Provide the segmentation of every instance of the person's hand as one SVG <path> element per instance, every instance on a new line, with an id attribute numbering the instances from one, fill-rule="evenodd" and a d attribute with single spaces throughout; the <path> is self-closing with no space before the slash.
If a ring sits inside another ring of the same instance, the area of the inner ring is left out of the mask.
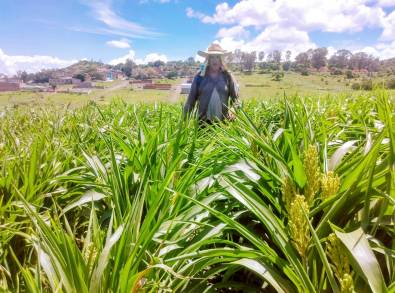
<path id="1" fill-rule="evenodd" d="M 230 109 L 228 112 L 228 115 L 227 116 L 228 120 L 233 121 L 236 119 L 236 116 L 233 110 L 234 109 Z"/>

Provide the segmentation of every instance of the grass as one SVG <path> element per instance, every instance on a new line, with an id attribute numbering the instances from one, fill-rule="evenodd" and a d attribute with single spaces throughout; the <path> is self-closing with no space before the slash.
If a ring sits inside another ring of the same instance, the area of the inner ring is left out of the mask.
<path id="1" fill-rule="evenodd" d="M 395 175 L 393 167 L 395 162 L 394 100 L 388 92 L 378 91 L 355 95 L 338 95 L 328 98 L 319 96 L 279 98 L 245 101 L 234 122 L 200 128 L 194 120 L 181 120 L 182 104 L 129 104 L 116 98 L 108 106 L 92 102 L 77 109 L 60 105 L 10 108 L 1 111 L 0 130 L 0 284 L 2 291 L 123 292 L 154 291 L 209 292 L 229 289 L 253 292 L 265 290 L 272 292 L 348 292 L 366 290 L 374 292 L 390 291 L 395 289 L 394 253 Z"/>
<path id="2" fill-rule="evenodd" d="M 240 84 L 240 95 L 243 100 L 254 99 L 269 99 L 273 97 L 282 97 L 284 93 L 290 96 L 297 94 L 302 96 L 315 95 L 325 96 L 346 93 L 357 95 L 364 94 L 363 91 L 356 91 L 351 89 L 351 84 L 359 79 L 346 80 L 343 76 L 333 76 L 329 74 L 314 74 L 307 76 L 303 76 L 297 73 L 290 72 L 285 74 L 284 79 L 280 81 L 273 81 L 271 74 L 259 74 L 255 73 L 250 75 L 242 74 L 234 75 Z M 0 92 L 0 107 L 12 105 L 29 105 L 33 104 L 46 105 L 50 104 L 61 105 L 65 105 L 70 104 L 74 107 L 80 107 L 90 101 L 94 101 L 100 104 L 109 104 L 114 97 L 121 98 L 129 103 L 134 103 L 145 102 L 149 103 L 160 102 L 168 102 L 175 103 L 173 95 L 170 91 L 158 90 L 146 90 L 136 89 L 132 92 L 129 85 L 127 88 L 111 90 L 111 87 L 118 85 L 124 81 L 114 81 L 110 82 L 97 83 L 105 87 L 104 89 L 93 89 L 89 95 L 85 94 L 82 95 L 69 93 L 40 93 L 18 92 Z M 181 84 L 181 79 L 172 80 L 164 79 L 160 83 Z M 391 95 L 395 94 L 395 90 L 388 90 Z M 185 100 L 185 95 L 181 95 L 181 101 Z"/>
<path id="3" fill-rule="evenodd" d="M 13 92 L 6 92 L 0 93 L 0 107 L 19 106 L 27 106 L 36 105 L 47 106 L 51 105 L 56 106 L 62 106 L 70 104 L 74 107 L 80 107 L 92 101 L 102 104 L 109 104 L 113 98 L 121 98 L 128 102 L 132 103 L 147 102 L 145 103 L 164 102 L 169 100 L 169 91 L 153 90 L 132 90 L 129 88 L 121 89 L 108 91 L 104 90 L 94 90 L 89 94 L 61 93 L 41 93 Z"/>
<path id="4" fill-rule="evenodd" d="M 287 72 L 282 80 L 278 81 L 274 81 L 271 74 L 259 74 L 255 73 L 250 75 L 242 74 L 236 74 L 235 76 L 241 85 L 240 92 L 242 97 L 256 98 L 260 99 L 263 98 L 284 96 L 282 94 L 292 95 L 296 94 L 304 96 L 309 95 L 319 95 L 324 96 L 330 94 L 330 95 L 338 93 L 350 93 L 361 94 L 363 91 L 355 91 L 351 89 L 351 84 L 360 80 L 361 79 L 347 79 L 343 76 L 330 75 L 329 73 L 311 74 L 308 76 L 304 76 L 298 73 L 291 72 Z M 395 91 L 391 89 L 390 93 L 395 93 Z"/>

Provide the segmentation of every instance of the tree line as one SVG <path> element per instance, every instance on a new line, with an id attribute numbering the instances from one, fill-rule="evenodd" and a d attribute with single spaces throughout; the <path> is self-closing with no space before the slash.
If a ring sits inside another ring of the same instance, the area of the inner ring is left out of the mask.
<path id="1" fill-rule="evenodd" d="M 270 52 L 259 51 L 247 52 L 240 50 L 236 50 L 226 57 L 226 62 L 231 69 L 235 71 L 243 71 L 250 72 L 256 70 L 263 72 L 268 72 L 295 71 L 306 75 L 310 71 L 318 71 L 324 69 L 336 74 L 346 73 L 348 71 L 365 71 L 369 73 L 380 71 L 380 59 L 363 52 L 359 52 L 353 53 L 349 50 L 343 49 L 336 51 L 333 55 L 328 58 L 328 49 L 323 47 L 308 50 L 300 53 L 293 60 L 291 57 L 293 53 L 289 50 L 286 51 L 274 50 Z M 193 75 L 199 67 L 199 62 L 195 61 L 193 57 L 184 60 L 164 62 L 160 60 L 143 65 L 138 65 L 131 60 L 113 66 L 107 65 L 109 68 L 121 70 L 127 78 L 136 78 L 140 79 L 161 77 L 174 78 Z M 74 72 L 74 78 L 78 75 L 87 74 L 94 80 L 104 80 L 105 76 L 101 73 L 97 71 L 97 67 L 106 65 L 99 61 L 79 61 L 85 65 L 78 68 Z M 60 70 L 41 70 L 40 72 L 27 74 L 24 70 L 19 72 L 15 75 L 25 82 L 30 81 L 41 83 L 47 82 Z"/>
<path id="2" fill-rule="evenodd" d="M 291 61 L 292 52 L 288 50 L 284 52 L 279 50 L 275 50 L 268 53 L 261 51 L 245 52 L 241 50 L 236 50 L 227 57 L 226 61 L 234 70 L 247 71 L 251 71 L 257 68 L 264 70 L 282 70 L 286 71 L 291 70 L 302 72 L 302 73 L 311 70 L 319 70 L 326 67 L 329 71 L 346 70 L 365 70 L 368 72 L 377 72 L 380 68 L 380 59 L 364 52 L 359 52 L 353 53 L 349 50 L 343 49 L 338 50 L 332 56 L 328 58 L 328 51 L 326 47 L 311 49 L 300 53 Z"/>

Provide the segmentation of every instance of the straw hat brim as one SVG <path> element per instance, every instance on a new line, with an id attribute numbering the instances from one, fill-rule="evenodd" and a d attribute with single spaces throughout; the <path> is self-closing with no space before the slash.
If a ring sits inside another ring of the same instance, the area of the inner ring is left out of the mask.
<path id="1" fill-rule="evenodd" d="M 198 51 L 198 55 L 203 57 L 207 57 L 211 55 L 217 55 L 222 56 L 220 55 L 224 56 L 228 55 L 232 52 L 222 51 L 215 51 L 211 50 L 213 51 Z"/>

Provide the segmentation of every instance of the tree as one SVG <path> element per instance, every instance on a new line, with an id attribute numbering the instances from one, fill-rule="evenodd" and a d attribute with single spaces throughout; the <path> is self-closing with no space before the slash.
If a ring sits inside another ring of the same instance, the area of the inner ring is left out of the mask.
<path id="1" fill-rule="evenodd" d="M 104 74 L 100 72 L 95 71 L 97 72 L 93 72 L 89 75 L 91 75 L 92 80 L 99 80 L 104 81 L 106 78 Z"/>
<path id="2" fill-rule="evenodd" d="M 159 60 L 153 62 L 150 62 L 148 65 L 155 67 L 157 67 L 164 66 L 165 64 L 163 61 Z"/>
<path id="3" fill-rule="evenodd" d="M 356 70 L 367 69 L 368 59 L 368 54 L 364 52 L 360 52 L 353 54 L 351 58 L 350 59 L 350 68 Z"/>
<path id="4" fill-rule="evenodd" d="M 327 49 L 325 48 L 316 48 L 318 49 L 314 49 L 311 53 L 311 66 L 318 70 L 322 67 L 326 66 L 327 62 L 327 58 L 326 57 L 328 53 Z"/>
<path id="5" fill-rule="evenodd" d="M 250 53 L 244 52 L 242 52 L 242 59 L 243 69 L 247 71 L 251 71 L 254 69 L 256 58 L 256 52 L 254 51 Z"/>
<path id="6" fill-rule="evenodd" d="M 135 65 L 135 64 L 132 60 L 128 59 L 127 59 L 125 63 L 122 65 L 121 70 L 127 77 L 131 77 L 133 72 L 133 68 Z"/>
<path id="7" fill-rule="evenodd" d="M 369 56 L 367 67 L 367 71 L 368 69 L 369 73 L 371 72 L 375 72 L 379 71 L 380 66 L 380 62 L 379 58 L 376 58 L 372 56 Z"/>
<path id="8" fill-rule="evenodd" d="M 282 53 L 282 52 L 278 50 L 275 50 L 272 52 L 272 56 L 273 62 L 279 65 L 281 63 Z"/>
<path id="9" fill-rule="evenodd" d="M 260 51 L 258 54 L 258 58 L 259 62 L 263 62 L 265 56 L 265 52 L 264 51 Z"/>
<path id="10" fill-rule="evenodd" d="M 350 60 L 351 56 L 352 58 L 352 53 L 348 50 L 343 49 L 339 49 L 334 55 L 332 55 L 328 61 L 328 64 L 330 68 L 345 69 L 348 67 Z"/>
<path id="11" fill-rule="evenodd" d="M 285 56 L 285 60 L 286 62 L 290 62 L 292 52 L 289 50 L 287 50 Z"/>
<path id="12" fill-rule="evenodd" d="M 48 80 L 52 78 L 52 72 L 49 70 L 42 70 L 39 72 L 35 73 L 33 77 L 33 81 L 36 83 L 47 83 L 50 81 Z"/>
<path id="13" fill-rule="evenodd" d="M 230 65 L 231 67 L 235 61 L 235 57 L 233 53 L 231 53 L 225 56 L 225 60 L 226 64 Z"/>
<path id="14" fill-rule="evenodd" d="M 273 52 L 270 52 L 267 56 L 266 61 L 269 63 L 273 62 Z"/>
<path id="15" fill-rule="evenodd" d="M 380 64 L 379 59 L 367 54 L 368 53 L 362 52 L 358 52 L 358 53 L 353 54 L 349 61 L 351 69 L 355 69 L 360 70 L 364 69 L 368 71 L 369 73 L 371 72 L 378 71 L 379 69 Z"/>
<path id="16" fill-rule="evenodd" d="M 170 71 L 170 72 L 166 74 L 166 78 L 170 79 L 174 79 L 177 78 L 178 75 L 176 71 Z"/>
<path id="17" fill-rule="evenodd" d="M 85 74 L 79 73 L 77 75 L 76 73 L 73 77 L 73 78 L 78 79 L 82 82 L 86 81 L 85 80 Z"/>
<path id="18" fill-rule="evenodd" d="M 29 76 L 27 72 L 25 71 L 18 71 L 17 73 L 17 77 L 25 83 L 28 81 Z"/>
<path id="19" fill-rule="evenodd" d="M 193 57 L 189 57 L 186 61 L 187 64 L 190 65 L 194 65 L 195 63 L 195 61 Z"/>
<path id="20" fill-rule="evenodd" d="M 237 65 L 238 63 L 239 70 L 242 70 L 242 66 L 243 54 L 241 50 L 240 49 L 236 49 L 234 52 L 234 60 Z"/>
<path id="21" fill-rule="evenodd" d="M 290 58 L 291 60 L 291 54 L 292 54 L 290 50 L 287 50 L 285 56 L 285 62 L 283 64 L 283 70 L 288 71 L 291 67 L 291 63 Z"/>
<path id="22" fill-rule="evenodd" d="M 297 70 L 301 71 L 303 70 L 307 70 L 310 66 L 310 61 L 309 56 L 307 52 L 301 52 L 303 53 L 299 53 L 295 58 L 295 63 Z"/>

